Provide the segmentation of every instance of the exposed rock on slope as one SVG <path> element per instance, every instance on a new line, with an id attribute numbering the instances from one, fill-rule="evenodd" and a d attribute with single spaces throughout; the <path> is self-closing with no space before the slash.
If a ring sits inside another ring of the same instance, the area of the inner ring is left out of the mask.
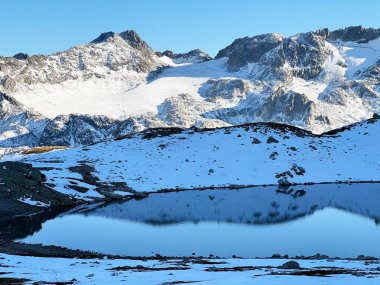
<path id="1" fill-rule="evenodd" d="M 219 127 L 225 125 L 223 121 L 214 120 L 206 119 L 201 116 L 195 116 L 195 114 L 201 114 L 207 111 L 210 105 L 201 100 L 195 98 L 188 94 L 184 93 L 179 95 L 175 97 L 171 97 L 165 100 L 162 104 L 158 106 L 158 118 L 163 122 L 163 126 L 179 126 L 189 128 L 193 126 L 201 128 L 208 128 Z"/>
<path id="2" fill-rule="evenodd" d="M 249 93 L 253 88 L 252 84 L 247 80 L 237 79 L 209 79 L 202 87 L 199 91 L 201 96 L 205 98 L 207 101 L 216 102 L 220 99 L 226 99 L 234 101 L 239 101 L 245 98 L 247 93 Z"/>
<path id="3" fill-rule="evenodd" d="M 41 172 L 30 165 L 17 162 L 4 162 L 0 164 L 0 175 L 1 179 L 0 188 L 0 223 L 7 219 L 13 218 L 18 215 L 35 214 L 41 212 L 41 209 L 46 208 L 69 207 L 75 205 L 76 201 L 70 197 L 52 189 L 44 184 L 45 180 L 45 176 Z"/>
<path id="4" fill-rule="evenodd" d="M 39 139 L 42 134 L 44 128 L 48 122 L 43 116 L 26 108 L 21 104 L 11 97 L 0 92 L 0 147 L 26 146 L 34 146 L 38 145 Z"/>
<path id="5" fill-rule="evenodd" d="M 80 145 L 84 145 L 99 141 L 105 140 L 109 137 L 111 133 L 110 129 L 115 121 L 103 116 L 93 116 L 71 115 L 69 116 L 59 116 L 47 124 L 39 140 L 39 145 L 57 145 L 61 146 Z"/>

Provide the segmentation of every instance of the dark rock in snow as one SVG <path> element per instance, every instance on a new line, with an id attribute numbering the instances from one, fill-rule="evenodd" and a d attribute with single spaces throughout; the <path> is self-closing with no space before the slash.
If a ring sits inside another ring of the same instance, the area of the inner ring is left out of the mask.
<path id="1" fill-rule="evenodd" d="M 301 268 L 298 262 L 292 260 L 292 261 L 285 262 L 282 266 L 281 266 L 278 268 L 285 269 L 299 269 Z"/>

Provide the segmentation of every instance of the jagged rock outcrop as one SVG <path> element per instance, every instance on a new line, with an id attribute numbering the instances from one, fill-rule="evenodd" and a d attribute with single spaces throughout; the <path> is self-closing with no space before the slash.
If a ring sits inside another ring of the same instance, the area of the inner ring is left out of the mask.
<path id="1" fill-rule="evenodd" d="M 195 49 L 190 51 L 186 53 L 175 53 L 171 51 L 167 50 L 163 52 L 156 52 L 156 53 L 159 57 L 166 56 L 172 59 L 174 63 L 178 64 L 187 63 L 200 63 L 211 60 L 213 58 L 204 52 L 199 49 Z"/>
<path id="2" fill-rule="evenodd" d="M 380 37 L 380 29 L 369 28 L 365 28 L 361 26 L 351 26 L 353 27 L 348 27 L 343 29 L 339 29 L 334 31 L 329 32 L 326 28 L 325 30 L 327 31 L 326 35 L 328 40 L 331 41 L 335 41 L 339 40 L 345 42 L 349 41 L 353 41 L 359 43 L 367 43 L 372 40 L 376 39 Z"/>
<path id="3" fill-rule="evenodd" d="M 20 60 L 27 60 L 29 57 L 29 55 L 24 53 L 18 53 L 14 55 L 13 58 Z"/>

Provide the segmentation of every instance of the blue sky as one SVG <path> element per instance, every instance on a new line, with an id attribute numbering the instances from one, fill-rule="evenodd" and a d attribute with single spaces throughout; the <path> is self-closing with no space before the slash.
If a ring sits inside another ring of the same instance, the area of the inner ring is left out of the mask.
<path id="1" fill-rule="evenodd" d="M 33 54 L 47 54 L 91 41 L 102 32 L 111 31 L 119 32 L 133 28 L 155 50 L 162 51 L 168 49 L 178 52 L 184 52 L 198 47 L 212 55 L 238 37 L 249 36 L 270 32 L 277 32 L 289 35 L 325 27 L 333 29 L 353 25 L 362 25 L 368 27 L 380 27 L 380 0 L 238 0 L 79 0 L 6 0 L 0 2 L 0 22 L 1 30 L 0 55 L 9 56 L 21 51 Z"/>

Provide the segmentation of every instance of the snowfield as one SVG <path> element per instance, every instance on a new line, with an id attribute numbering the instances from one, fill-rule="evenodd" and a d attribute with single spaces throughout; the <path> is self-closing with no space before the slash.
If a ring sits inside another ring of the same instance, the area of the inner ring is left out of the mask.
<path id="1" fill-rule="evenodd" d="M 291 183 L 306 183 L 380 181 L 380 170 L 378 144 L 380 137 L 380 120 L 372 119 L 336 132 L 319 136 L 290 126 L 271 124 L 254 124 L 210 130 L 154 129 L 122 138 L 93 145 L 14 158 L 41 169 L 47 178 L 47 182 L 57 191 L 82 199 L 96 199 L 105 195 L 104 186 L 118 194 L 125 192 L 126 196 L 133 192 L 153 192 L 169 189 L 191 189 L 217 187 L 229 187 L 255 185 L 285 185 Z"/>
<path id="2" fill-rule="evenodd" d="M 85 80 L 69 80 L 59 84 L 37 84 L 32 87 L 28 86 L 17 91 L 11 96 L 31 109 L 51 119 L 61 115 L 79 114 L 90 115 L 103 115 L 115 119 L 126 118 L 145 114 L 150 112 L 157 113 L 157 107 L 166 99 L 184 93 L 189 94 L 196 98 L 202 99 L 197 90 L 209 79 L 232 76 L 234 75 L 224 70 L 225 59 L 196 64 L 174 64 L 170 59 L 166 59 L 164 63 L 169 63 L 172 67 L 162 71 L 157 79 L 150 82 L 144 81 L 148 74 L 142 74 L 131 71 L 114 72 L 110 76 L 104 71 L 106 78 L 93 78 Z"/>

